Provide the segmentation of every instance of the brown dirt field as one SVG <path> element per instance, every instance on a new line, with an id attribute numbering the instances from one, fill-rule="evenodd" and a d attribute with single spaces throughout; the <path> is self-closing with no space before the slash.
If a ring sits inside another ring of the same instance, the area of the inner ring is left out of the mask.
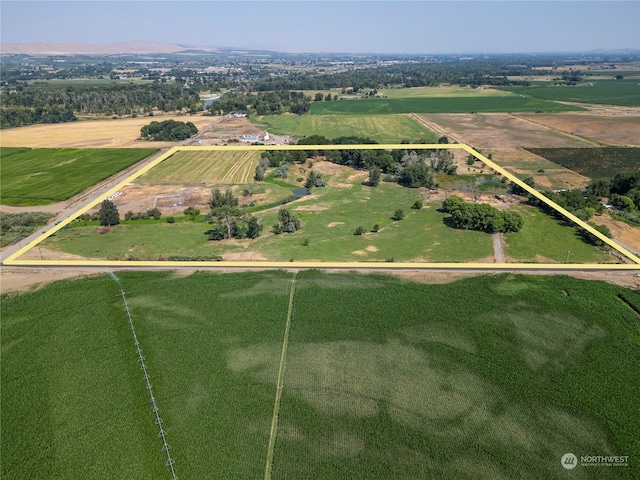
<path id="1" fill-rule="evenodd" d="M 518 114 L 518 117 L 546 125 L 554 129 L 594 140 L 607 144 L 617 146 L 640 146 L 640 118 L 636 116 L 627 116 L 595 115 L 591 111 L 590 114 L 570 114 L 566 113 L 554 114 Z"/>
<path id="2" fill-rule="evenodd" d="M 139 140 L 141 126 L 149 124 L 152 120 L 161 121 L 169 119 L 193 122 L 199 130 L 214 122 L 216 117 L 194 116 L 165 116 L 132 118 L 113 120 L 89 120 L 57 124 L 37 125 L 8 129 L 3 129 L 0 133 L 0 146 L 43 148 L 160 148 L 175 146 L 177 142 L 148 142 Z"/>
<path id="3" fill-rule="evenodd" d="M 204 185 L 186 185 L 182 186 L 170 185 L 148 185 L 128 184 L 120 190 L 123 194 L 112 199 L 122 216 L 128 211 L 136 213 L 154 208 L 154 201 L 164 216 L 171 215 L 182 215 L 185 208 L 191 206 L 200 209 L 202 213 L 209 209 L 208 203 L 212 194 L 211 188 Z M 100 206 L 96 206 L 91 212 L 98 210 Z"/>
<path id="4" fill-rule="evenodd" d="M 87 257 L 72 254 L 60 251 L 56 251 L 40 246 L 36 246 L 23 254 L 18 258 L 21 260 L 61 260 L 65 261 L 70 260 L 87 260 Z M 99 261 L 100 259 L 89 259 Z"/>
<path id="5" fill-rule="evenodd" d="M 614 238 L 640 252 L 640 227 L 633 227 L 623 222 L 612 219 L 610 216 L 605 214 L 600 216 L 594 216 L 592 220 L 597 224 L 607 226 L 610 230 Z"/>
<path id="6" fill-rule="evenodd" d="M 107 269 L 38 267 L 31 268 L 19 267 L 7 267 L 3 266 L 0 270 L 0 293 L 32 291 L 49 283 L 64 279 L 77 278 L 95 275 L 101 275 Z M 493 275 L 497 273 L 427 271 L 421 270 L 387 270 L 383 273 L 391 274 L 411 281 L 429 284 L 446 284 L 464 278 L 480 275 Z M 570 272 L 566 274 L 583 280 L 599 280 L 629 288 L 640 288 L 640 279 L 636 278 L 633 271 L 596 271 L 592 272 Z M 175 275 L 189 275 L 203 268 L 195 266 L 178 269 L 166 268 L 160 268 L 146 269 L 155 271 L 168 270 L 173 270 Z M 212 270 L 217 272 L 232 273 L 238 269 L 217 268 Z M 559 275 L 557 272 L 529 272 L 538 275 Z M 362 273 L 371 273 L 357 268 L 353 270 Z M 246 270 L 261 271 L 260 267 L 255 268 Z M 299 269 L 287 269 L 293 271 L 298 271 Z M 126 270 L 138 270 L 132 268 Z"/>
<path id="7" fill-rule="evenodd" d="M 548 127 L 534 123 L 510 114 L 496 113 L 487 113 L 485 114 L 424 114 L 418 115 L 438 126 L 440 130 L 469 145 L 478 148 L 501 148 L 534 147 L 588 147 L 593 145 L 569 134 L 555 131 Z"/>

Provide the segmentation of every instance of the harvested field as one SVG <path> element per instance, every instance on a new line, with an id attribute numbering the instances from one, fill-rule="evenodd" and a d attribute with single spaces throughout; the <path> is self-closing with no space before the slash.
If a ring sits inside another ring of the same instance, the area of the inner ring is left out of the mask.
<path id="1" fill-rule="evenodd" d="M 419 116 L 439 126 L 442 131 L 463 142 L 477 148 L 515 148 L 526 146 L 588 147 L 593 145 L 571 135 L 555 131 L 551 128 L 535 124 L 513 115 L 504 113 L 486 113 L 484 114 L 423 114 Z"/>
<path id="2" fill-rule="evenodd" d="M 579 114 L 538 114 L 534 115 L 526 114 L 517 114 L 518 117 L 546 125 L 554 129 L 598 141 L 606 144 L 620 146 L 640 146 L 640 116 L 610 116 Z"/>
<path id="3" fill-rule="evenodd" d="M 510 172 L 520 177 L 532 176 L 534 178 L 536 187 L 544 189 L 569 189 L 586 187 L 590 179 L 586 177 L 539 156 L 525 150 L 518 149 L 493 148 L 489 151 L 483 153 L 487 154 L 491 152 L 493 161 Z"/>
<path id="4" fill-rule="evenodd" d="M 29 126 L 2 130 L 0 141 L 1 146 L 8 146 L 40 148 L 62 148 L 66 147 L 85 148 L 161 148 L 174 146 L 177 142 L 148 142 L 139 140 L 140 129 L 154 120 L 162 121 L 169 119 L 193 122 L 199 130 L 213 122 L 215 117 L 193 116 L 155 116 L 150 117 L 109 120 L 90 120 L 66 123 Z"/>
<path id="5" fill-rule="evenodd" d="M 255 169 L 260 157 L 260 151 L 250 151 L 246 152 L 238 151 L 221 152 L 213 151 L 183 151 L 176 153 L 137 180 L 137 183 L 166 184 L 205 183 L 238 184 L 247 183 L 251 181 L 255 173 Z"/>
<path id="6" fill-rule="evenodd" d="M 633 227 L 623 222 L 612 219 L 609 215 L 601 215 L 593 217 L 593 220 L 596 224 L 608 226 L 614 238 L 640 252 L 640 227 Z"/>

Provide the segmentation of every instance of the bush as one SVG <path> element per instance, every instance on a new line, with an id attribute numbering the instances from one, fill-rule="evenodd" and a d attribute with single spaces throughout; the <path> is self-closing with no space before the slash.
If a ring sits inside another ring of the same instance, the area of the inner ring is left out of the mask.
<path id="1" fill-rule="evenodd" d="M 366 230 L 365 229 L 363 226 L 358 226 L 355 231 L 354 234 L 355 235 L 360 235 L 364 234 Z"/>
<path id="2" fill-rule="evenodd" d="M 419 199 L 415 201 L 411 208 L 417 210 L 419 210 L 423 208 L 423 201 Z"/>
<path id="3" fill-rule="evenodd" d="M 183 213 L 184 213 L 184 215 L 191 217 L 192 221 L 196 216 L 200 214 L 200 210 L 194 207 L 192 207 L 190 206 L 185 209 Z"/>
<path id="4" fill-rule="evenodd" d="M 405 215 L 402 209 L 399 209 L 395 211 L 393 216 L 390 218 L 395 221 L 399 221 L 403 219 L 404 219 Z"/>
<path id="5" fill-rule="evenodd" d="M 173 216 L 170 216 L 166 217 L 166 222 L 170 224 L 176 223 L 175 222 L 175 218 Z"/>
<path id="6" fill-rule="evenodd" d="M 372 229 L 372 233 L 377 233 L 379 230 L 380 229 L 379 224 L 374 224 L 373 228 Z"/>

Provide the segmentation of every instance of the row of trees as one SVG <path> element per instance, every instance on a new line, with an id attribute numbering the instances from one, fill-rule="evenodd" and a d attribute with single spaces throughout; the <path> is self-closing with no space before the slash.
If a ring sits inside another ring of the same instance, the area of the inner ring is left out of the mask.
<path id="1" fill-rule="evenodd" d="M 617 173 L 612 179 L 596 179 L 590 182 L 587 188 L 588 192 L 600 197 L 609 197 L 611 203 L 618 208 L 625 211 L 640 210 L 640 169 L 633 171 L 628 171 Z"/>
<path id="2" fill-rule="evenodd" d="M 302 92 L 291 91 L 287 90 L 281 90 L 270 92 L 260 92 L 256 94 L 239 92 L 231 94 L 226 94 L 219 99 L 211 103 L 209 109 L 212 115 L 223 115 L 232 112 L 239 112 L 254 113 L 260 115 L 280 114 L 287 112 L 298 114 L 303 114 L 308 112 L 311 102 L 311 98 Z"/>
<path id="3" fill-rule="evenodd" d="M 166 83 L 128 84 L 119 84 L 96 86 L 70 86 L 65 89 L 36 86 L 30 86 L 14 92 L 2 94 L 2 128 L 6 128 L 37 123 L 56 123 L 76 120 L 75 114 L 115 115 L 125 115 L 147 113 L 155 109 L 168 112 L 186 109 L 196 112 L 201 104 L 197 91 L 173 82 Z"/>
<path id="4" fill-rule="evenodd" d="M 450 214 L 454 226 L 461 229 L 482 231 L 487 233 L 508 232 L 518 232 L 524 224 L 522 216 L 517 212 L 508 210 L 502 211 L 488 204 L 478 203 L 467 203 L 463 198 L 454 195 L 449 197 L 443 202 L 442 211 Z"/>

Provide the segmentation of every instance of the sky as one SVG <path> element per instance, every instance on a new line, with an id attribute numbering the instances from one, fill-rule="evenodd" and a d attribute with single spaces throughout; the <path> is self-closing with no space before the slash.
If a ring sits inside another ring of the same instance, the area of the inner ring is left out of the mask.
<path id="1" fill-rule="evenodd" d="M 370 1 L 222 1 L 210 0 L 192 1 L 170 0 L 120 1 L 14 1 L 0 0 L 0 43 L 85 43 L 102 44 L 132 41 L 152 41 L 204 46 L 218 46 L 297 52 L 441 54 L 460 53 L 587 52 L 597 50 L 640 49 L 640 2 L 608 0 L 592 1 L 572 0 L 564 1 L 528 0 L 476 1 Z"/>

